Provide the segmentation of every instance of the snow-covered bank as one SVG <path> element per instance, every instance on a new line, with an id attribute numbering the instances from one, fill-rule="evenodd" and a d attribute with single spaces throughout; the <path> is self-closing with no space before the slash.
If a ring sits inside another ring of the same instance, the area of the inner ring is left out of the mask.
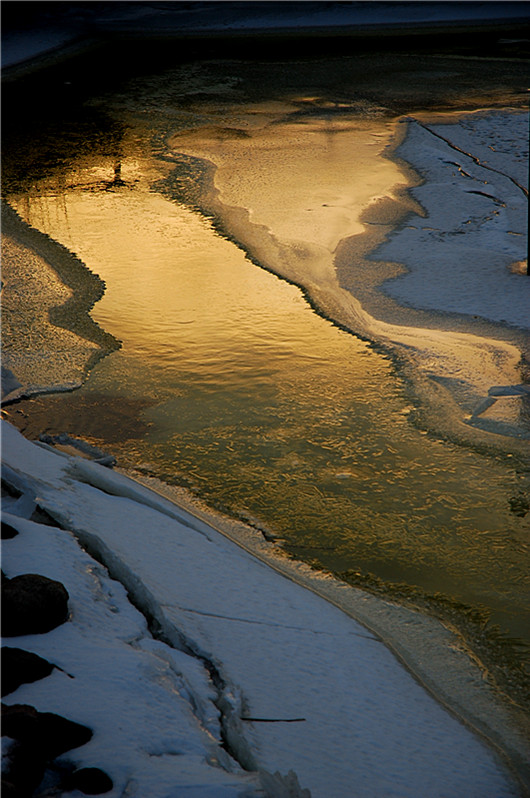
<path id="1" fill-rule="evenodd" d="M 397 301 L 401 308 L 418 308 L 482 319 L 524 330 L 520 340 L 528 356 L 528 331 L 530 327 L 530 281 L 527 274 L 528 230 L 528 115 L 510 112 L 480 113 L 408 119 L 407 135 L 395 153 L 419 172 L 423 180 L 411 193 L 424 210 L 424 216 L 414 216 L 368 258 L 401 263 L 406 272 L 382 284 L 382 291 Z M 447 385 L 465 412 L 467 424 L 489 432 L 529 437 L 523 412 L 530 390 L 523 377 L 513 346 L 464 335 L 469 345 L 468 367 L 441 350 L 434 355 L 438 363 L 433 369 L 427 361 L 427 375 Z M 482 356 L 488 348 L 497 364 L 502 350 L 506 353 L 509 347 L 513 352 L 512 368 L 496 374 L 492 362 L 487 366 Z M 399 342 L 404 336 L 390 332 L 392 339 Z M 432 333 L 423 336 L 428 341 Z"/>
<path id="2" fill-rule="evenodd" d="M 461 115 L 456 121 L 449 115 L 438 123 L 409 120 L 406 137 L 395 153 L 420 172 L 423 183 L 410 191 L 426 212 L 424 217 L 415 216 L 370 257 L 406 264 L 407 272 L 384 284 L 383 290 L 403 305 L 476 316 L 530 330 L 530 282 L 516 264 L 526 260 L 527 252 L 528 176 L 528 114 L 484 113 Z"/>
<path id="3" fill-rule="evenodd" d="M 472 796 L 515 796 L 519 791 L 496 755 L 427 693 L 375 635 L 337 608 L 251 555 L 206 524 L 157 495 L 100 466 L 28 442 L 8 424 L 3 424 L 4 480 L 22 496 L 4 501 L 4 518 L 19 530 L 18 536 L 4 543 L 4 568 L 8 577 L 32 571 L 64 582 L 71 595 L 71 621 L 47 634 L 16 638 L 15 644 L 45 657 L 61 668 L 45 679 L 19 688 L 7 697 L 7 703 L 29 703 L 44 711 L 56 712 L 95 729 L 92 741 L 68 755 L 75 763 L 103 768 L 114 781 L 113 793 L 166 798 L 172 795 L 297 795 L 295 786 L 290 793 L 284 780 L 255 771 L 296 773 L 300 785 L 316 796 Z M 127 603 L 123 585 L 137 605 L 156 621 L 169 645 L 150 637 L 143 617 Z M 514 729 L 509 743 L 515 764 L 524 770 L 526 739 Z M 62 529 L 28 520 L 38 504 Z M 220 746 L 221 725 L 231 752 L 250 772 L 245 774 Z M 103 567 L 78 548 L 76 537 L 111 570 L 112 581 Z M 347 588 L 362 612 L 364 594 Z M 457 664 L 463 655 L 447 647 L 446 655 Z M 495 708 L 492 724 L 503 717 Z"/>

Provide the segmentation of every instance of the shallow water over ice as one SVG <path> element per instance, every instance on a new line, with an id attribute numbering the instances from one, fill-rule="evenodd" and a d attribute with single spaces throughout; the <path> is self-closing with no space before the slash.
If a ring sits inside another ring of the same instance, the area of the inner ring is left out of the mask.
<path id="1" fill-rule="evenodd" d="M 68 176 L 61 186 L 43 182 L 31 196 L 11 200 L 24 219 L 70 248 L 106 282 L 106 293 L 91 313 L 102 327 L 124 342 L 122 348 L 98 364 L 84 387 L 72 395 L 33 400 L 26 407 L 34 432 L 70 432 L 113 450 L 121 463 L 186 487 L 215 508 L 248 521 L 283 543 L 291 554 L 337 572 L 352 571 L 356 578 L 403 584 L 487 611 L 503 631 L 525 638 L 529 627 L 524 518 L 512 512 L 522 484 L 520 475 L 501 458 L 488 458 L 422 434 L 407 420 L 411 409 L 403 384 L 389 358 L 315 314 L 299 289 L 254 266 L 236 245 L 219 237 L 206 218 L 155 193 L 151 188 L 160 168 L 151 159 L 132 158 L 122 161 L 120 183 L 103 185 L 104 163 Z"/>

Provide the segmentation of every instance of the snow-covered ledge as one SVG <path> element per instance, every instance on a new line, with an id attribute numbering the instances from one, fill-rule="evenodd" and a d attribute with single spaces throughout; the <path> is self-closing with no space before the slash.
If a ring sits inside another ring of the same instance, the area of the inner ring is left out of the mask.
<path id="1" fill-rule="evenodd" d="M 305 571 L 281 561 L 267 563 L 265 550 L 255 556 L 206 523 L 119 473 L 25 440 L 14 428 L 3 422 L 4 479 L 14 495 L 4 500 L 4 517 L 20 534 L 4 543 L 4 569 L 8 577 L 33 571 L 63 582 L 70 593 L 71 620 L 47 634 L 12 638 L 7 642 L 38 654 L 59 666 L 46 679 L 22 686 L 5 698 L 8 704 L 31 704 L 39 710 L 61 714 L 94 730 L 92 741 L 68 754 L 78 765 L 102 768 L 114 780 L 113 797 L 128 789 L 151 798 L 168 798 L 180 787 L 193 796 L 307 796 L 307 789 L 314 798 L 387 795 L 418 796 L 466 795 L 481 798 L 519 795 L 517 785 L 498 753 L 432 697 L 394 655 L 380 637 L 338 607 L 340 592 L 348 589 L 362 618 L 363 602 L 379 601 L 388 622 L 391 605 L 341 585 L 311 585 Z M 37 505 L 59 525 L 55 527 L 29 520 Z M 460 654 L 441 643 L 456 666 Z M 514 748 L 524 752 L 524 741 L 514 737 Z"/>

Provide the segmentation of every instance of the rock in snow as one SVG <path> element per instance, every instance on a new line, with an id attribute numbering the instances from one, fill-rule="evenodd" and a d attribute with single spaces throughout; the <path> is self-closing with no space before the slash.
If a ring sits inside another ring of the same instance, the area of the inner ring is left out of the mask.
<path id="1" fill-rule="evenodd" d="M 20 685 L 37 681 L 49 675 L 52 671 L 54 666 L 46 660 L 37 655 L 19 648 L 4 646 L 2 650 L 1 685 L 1 692 L 2 696 L 7 695 L 17 689 Z"/>
<path id="2" fill-rule="evenodd" d="M 7 637 L 48 632 L 66 621 L 68 614 L 68 593 L 61 583 L 38 574 L 23 574 L 2 582 L 2 628 L 3 636 Z"/>

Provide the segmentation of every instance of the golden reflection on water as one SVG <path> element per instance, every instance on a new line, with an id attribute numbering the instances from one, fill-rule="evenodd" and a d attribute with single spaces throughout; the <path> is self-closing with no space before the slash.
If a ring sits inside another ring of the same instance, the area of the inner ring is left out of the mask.
<path id="1" fill-rule="evenodd" d="M 293 289 L 288 304 L 277 280 L 262 278 L 256 286 L 256 271 L 237 248 L 211 233 L 211 226 L 199 216 L 152 193 L 127 190 L 97 194 L 81 191 L 44 195 L 14 205 L 31 223 L 66 245 L 106 281 L 106 292 L 91 314 L 104 327 L 123 339 L 123 352 L 151 358 L 156 356 L 174 360 L 178 368 L 190 368 L 187 364 L 203 359 L 232 364 L 234 369 L 243 357 L 269 358 L 289 353 L 289 340 L 300 341 L 299 317 L 293 311 L 293 303 L 311 314 L 299 292 Z M 311 349 L 306 357 L 319 358 L 320 341 L 306 340 Z M 231 300 L 234 293 L 245 293 L 244 310 Z M 282 343 L 275 344 L 274 336 L 283 329 Z M 197 309 L 198 298 L 203 300 L 204 308 Z"/>
<path id="2" fill-rule="evenodd" d="M 422 436 L 407 423 L 409 407 L 389 360 L 315 314 L 296 288 L 255 267 L 234 244 L 217 236 L 206 219 L 150 190 L 158 174 L 154 162 L 123 159 L 122 185 L 102 190 L 99 184 L 113 181 L 111 172 L 97 167 L 70 175 L 61 188 L 51 182 L 39 184 L 34 196 L 10 200 L 25 219 L 72 250 L 107 283 L 106 293 L 91 314 L 103 327 L 123 341 L 123 348 L 98 364 L 79 396 L 79 415 L 69 432 L 82 434 L 86 407 L 94 441 L 103 445 L 109 439 L 122 464 L 143 467 L 165 479 L 179 481 L 217 507 L 247 519 L 285 540 L 288 550 L 335 570 L 361 569 L 393 582 L 406 582 L 490 609 L 495 620 L 522 637 L 528 630 L 528 595 L 523 521 L 509 512 L 509 498 L 517 493 L 519 477 L 495 461 Z M 116 441 L 115 416 L 111 433 L 106 433 L 103 413 L 99 435 L 91 396 L 114 405 L 119 396 L 137 403 L 139 435 L 125 433 L 123 442 Z M 48 400 L 58 426 L 68 396 Z"/>

